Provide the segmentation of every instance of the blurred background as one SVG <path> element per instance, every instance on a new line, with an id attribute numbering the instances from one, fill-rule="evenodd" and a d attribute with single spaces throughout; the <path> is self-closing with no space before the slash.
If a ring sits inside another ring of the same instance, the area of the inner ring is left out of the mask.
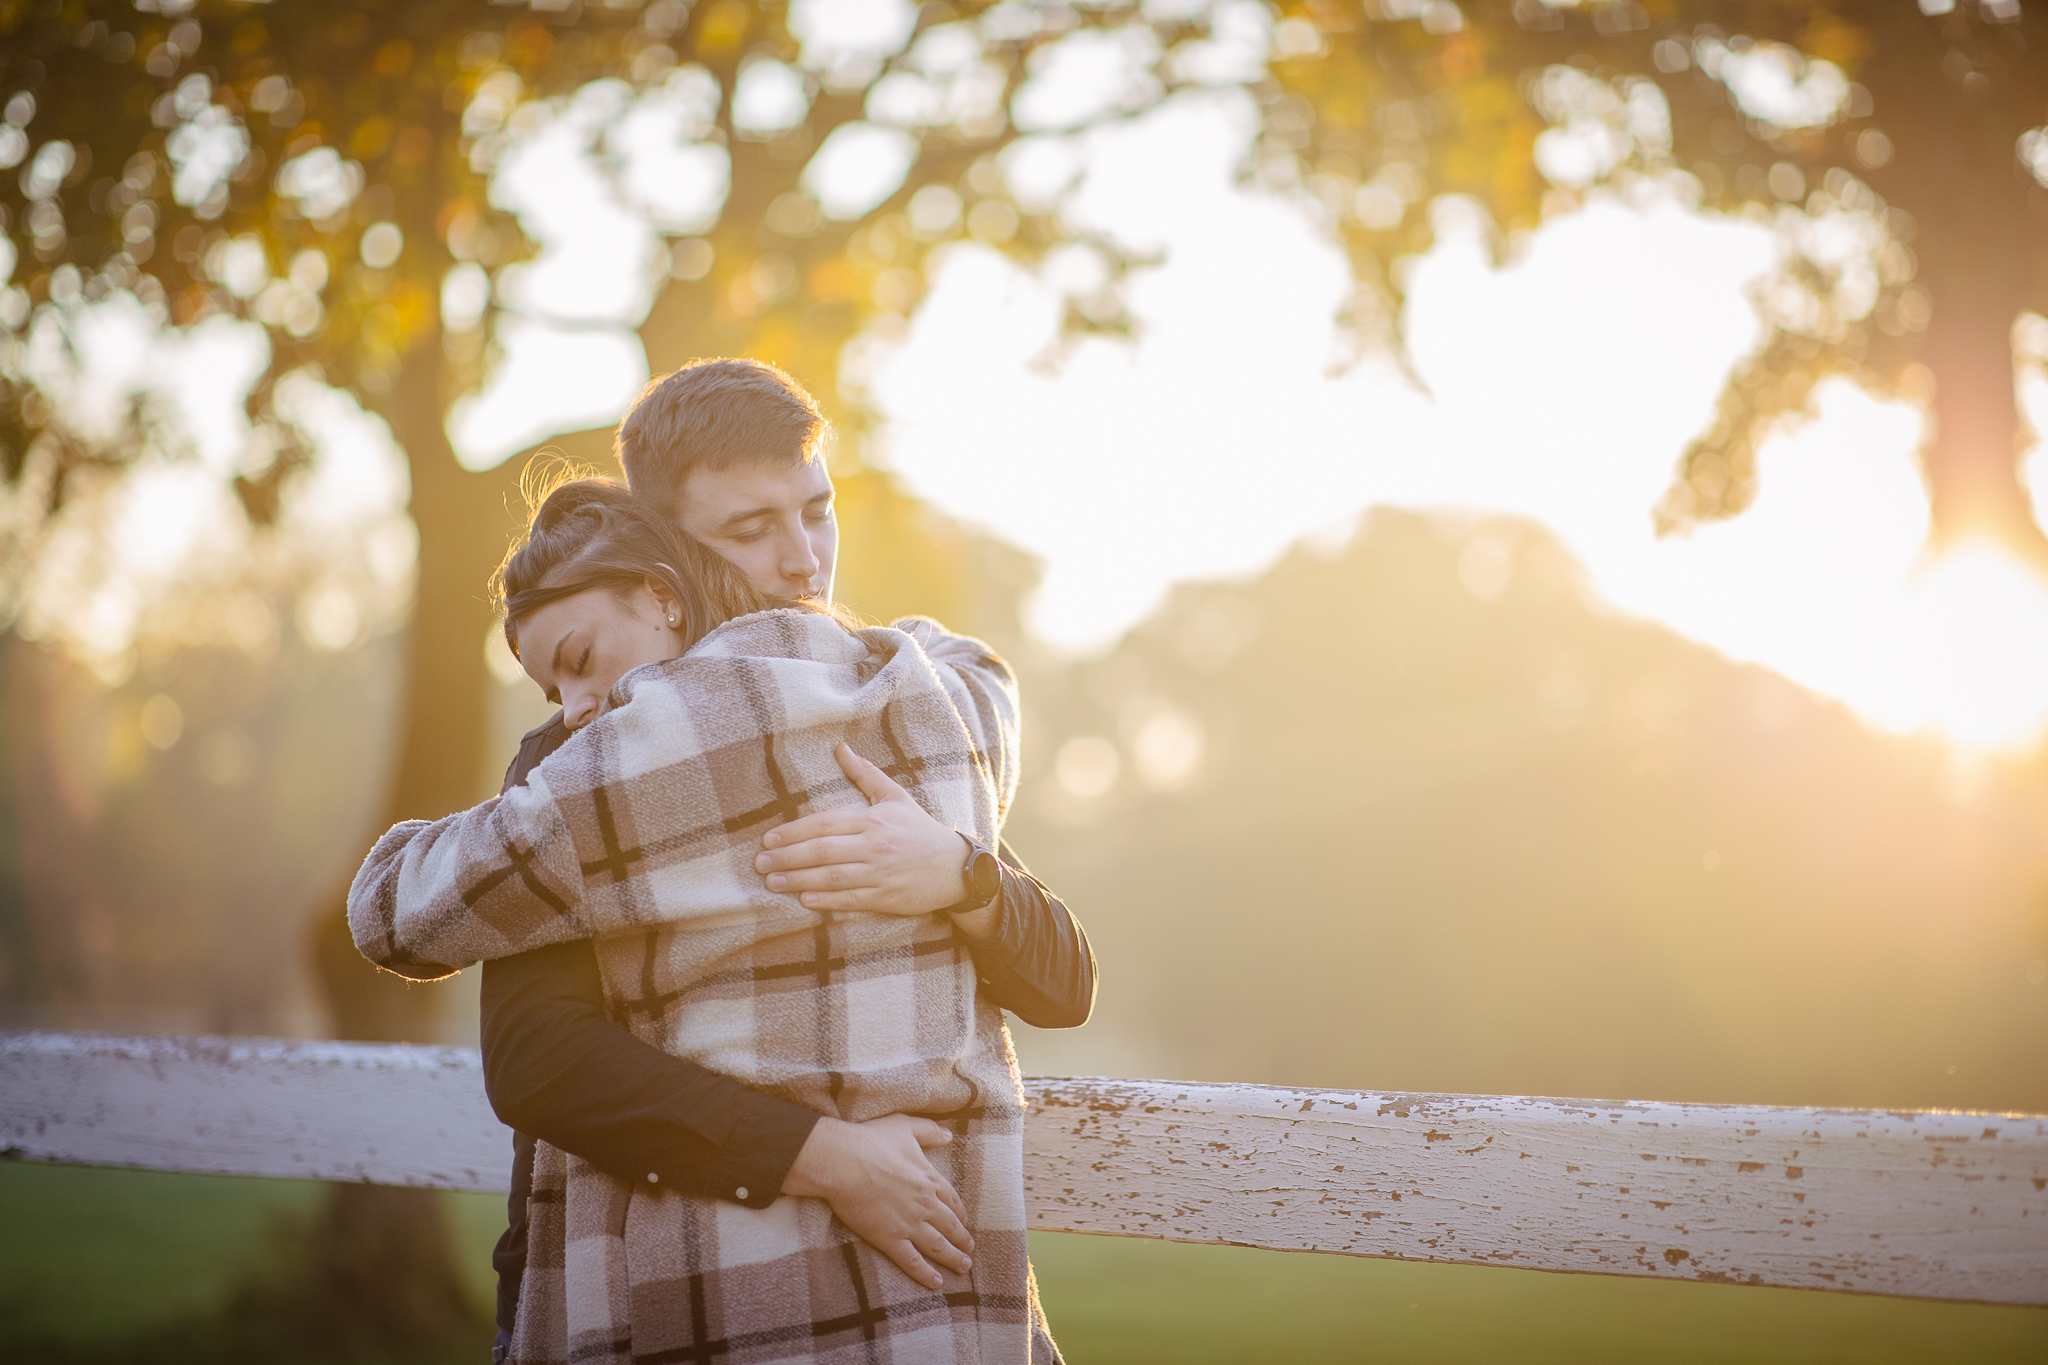
<path id="1" fill-rule="evenodd" d="M 1024 679 L 1026 764 L 1008 838 L 1090 929 L 1102 970 L 1095 1020 L 1071 1034 L 1016 1029 L 1026 1070 L 1368 1088 L 1776 1104 L 2048 1111 L 2048 452 L 2048 13 L 2030 0 L 1308 0 L 356 3 L 42 0 L 0 12 L 0 1027 L 475 1042 L 475 974 L 423 988 L 375 977 L 347 944 L 340 897 L 370 840 L 394 818 L 443 815 L 492 793 L 521 733 L 549 711 L 496 639 L 482 587 L 523 514 L 517 479 L 538 452 L 610 469 L 611 428 L 642 384 L 693 356 L 752 355 L 786 366 L 834 418 L 844 600 L 874 619 L 922 610 L 997 644 Z M 495 1200 L 0 1164 L 0 1348 L 12 1359 L 481 1359 Z M 2040 1360 L 2048 1313 L 1046 1236 L 1033 1241 L 1049 1313 L 1070 1359 Z"/>

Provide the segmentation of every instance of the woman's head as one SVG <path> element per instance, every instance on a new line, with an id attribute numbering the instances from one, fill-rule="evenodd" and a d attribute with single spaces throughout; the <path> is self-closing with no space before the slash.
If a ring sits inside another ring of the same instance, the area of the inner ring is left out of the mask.
<path id="1" fill-rule="evenodd" d="M 510 550 L 492 581 L 493 600 L 503 613 L 506 639 L 527 673 L 562 710 L 571 730 L 594 720 L 613 685 L 631 668 L 676 657 L 723 620 L 783 603 L 753 588 L 736 568 L 638 504 L 624 487 L 606 478 L 577 478 L 557 483 L 538 499 L 525 534 Z"/>

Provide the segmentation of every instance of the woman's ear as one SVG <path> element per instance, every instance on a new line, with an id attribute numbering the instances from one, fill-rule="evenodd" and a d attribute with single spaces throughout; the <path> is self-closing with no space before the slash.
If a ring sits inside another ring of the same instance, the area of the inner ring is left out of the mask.
<path id="1" fill-rule="evenodd" d="M 681 609 L 669 587 L 652 574 L 643 577 L 643 586 L 655 601 L 657 607 L 670 627 L 680 628 L 682 621 Z"/>

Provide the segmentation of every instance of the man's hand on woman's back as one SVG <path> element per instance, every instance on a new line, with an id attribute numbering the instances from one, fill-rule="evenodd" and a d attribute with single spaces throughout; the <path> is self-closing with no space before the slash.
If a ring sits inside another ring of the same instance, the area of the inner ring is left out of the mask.
<path id="1" fill-rule="evenodd" d="M 856 1124 L 827 1117 L 816 1123 L 784 1182 L 783 1194 L 824 1198 L 843 1224 L 888 1257 L 916 1282 L 937 1290 L 944 1283 L 933 1263 L 961 1274 L 970 1269 L 973 1238 L 964 1225 L 965 1209 L 956 1191 L 923 1154 L 926 1148 L 948 1146 L 953 1135 L 932 1120 L 896 1114 Z"/>
<path id="2" fill-rule="evenodd" d="M 968 849 L 961 836 L 929 815 L 910 794 L 874 764 L 842 743 L 835 752 L 841 768 L 870 804 L 817 812 L 769 831 L 755 865 L 770 890 L 798 895 L 805 907 L 816 910 L 861 910 L 908 916 L 928 914 L 958 904 L 966 893 L 964 870 Z M 974 935 L 975 925 L 961 925 Z"/>

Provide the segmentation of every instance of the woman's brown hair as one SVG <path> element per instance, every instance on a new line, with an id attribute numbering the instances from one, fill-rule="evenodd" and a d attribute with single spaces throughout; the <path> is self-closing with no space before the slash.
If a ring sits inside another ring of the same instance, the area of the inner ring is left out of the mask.
<path id="1" fill-rule="evenodd" d="M 529 525 L 491 578 L 491 602 L 502 612 L 505 637 L 516 658 L 518 620 L 542 605 L 599 587 L 626 596 L 651 579 L 663 585 L 674 600 L 681 619 L 677 625 L 685 650 L 718 625 L 740 615 L 776 607 L 808 605 L 761 592 L 734 565 L 643 507 L 621 483 L 602 477 L 576 477 L 562 469 L 551 478 L 528 479 Z"/>

